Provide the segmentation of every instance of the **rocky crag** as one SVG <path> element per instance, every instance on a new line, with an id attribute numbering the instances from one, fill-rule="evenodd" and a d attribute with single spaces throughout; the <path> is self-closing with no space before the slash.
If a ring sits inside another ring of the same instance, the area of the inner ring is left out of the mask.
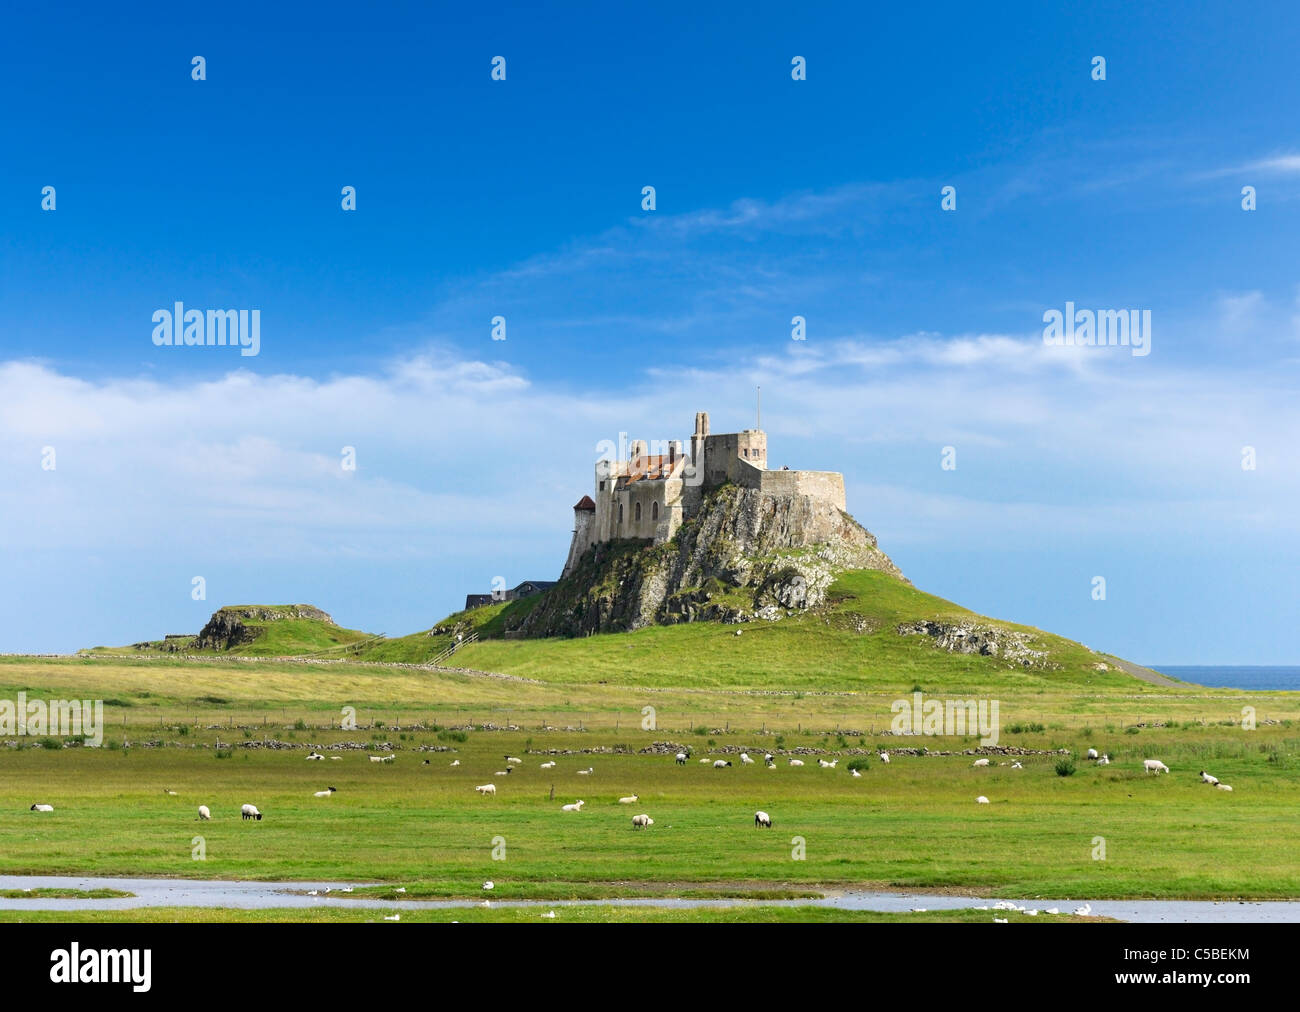
<path id="1" fill-rule="evenodd" d="M 235 606 L 223 608 L 213 614 L 190 646 L 197 649 L 228 650 L 251 642 L 261 635 L 260 624 L 289 619 L 311 619 L 331 625 L 336 624 L 329 614 L 308 604 L 288 606 Z M 247 622 L 259 624 L 250 627 Z"/>
<path id="2" fill-rule="evenodd" d="M 902 578 L 901 572 L 877 546 L 876 538 L 848 514 L 820 500 L 800 495 L 774 495 L 726 484 L 708 495 L 701 509 L 679 529 L 671 541 L 657 547 L 643 541 L 613 541 L 595 545 L 584 554 L 574 571 L 516 619 L 507 618 L 506 634 L 525 637 L 576 636 L 632 630 L 651 625 L 703 621 L 741 622 L 776 619 L 821 605 L 837 573 L 850 569 L 880 570 Z"/>

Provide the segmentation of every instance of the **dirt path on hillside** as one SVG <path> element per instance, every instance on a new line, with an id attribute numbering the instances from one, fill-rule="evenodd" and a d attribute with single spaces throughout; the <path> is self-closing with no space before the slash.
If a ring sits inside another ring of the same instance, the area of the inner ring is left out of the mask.
<path id="1" fill-rule="evenodd" d="M 1176 681 L 1158 672 L 1132 663 L 1110 655 L 1101 655 L 1105 657 L 1106 662 L 1135 677 L 1152 684 L 1164 687 L 1177 687 L 1189 684 Z"/>

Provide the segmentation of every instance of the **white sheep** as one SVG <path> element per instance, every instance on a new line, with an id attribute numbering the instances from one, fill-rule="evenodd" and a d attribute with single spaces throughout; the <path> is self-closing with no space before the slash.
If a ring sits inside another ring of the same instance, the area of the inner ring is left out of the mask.
<path id="1" fill-rule="evenodd" d="M 706 756 L 705 758 L 702 758 L 698 761 L 702 764 L 706 764 L 710 762 L 710 761 Z"/>
<path id="2" fill-rule="evenodd" d="M 313 796 L 317 798 L 330 798 L 338 789 L 329 786 L 326 790 L 314 792 Z"/>
<path id="3" fill-rule="evenodd" d="M 632 823 L 634 829 L 647 827 L 654 824 L 654 820 L 646 814 L 640 814 L 632 817 Z"/>
<path id="4" fill-rule="evenodd" d="M 589 767 L 584 770 L 580 770 L 576 771 L 578 775 L 591 775 L 594 771 L 594 767 Z"/>
<path id="5" fill-rule="evenodd" d="M 342 761 L 343 757 L 339 756 L 329 756 L 330 761 Z"/>
<path id="6" fill-rule="evenodd" d="M 988 804 L 990 803 L 988 798 L 984 796 L 979 796 L 975 799 L 977 804 Z"/>
<path id="7" fill-rule="evenodd" d="M 574 803 L 565 805 L 562 806 L 562 811 L 567 812 L 580 812 L 586 801 L 579 800 Z"/>
<path id="8" fill-rule="evenodd" d="M 209 821 L 211 817 L 210 809 L 205 805 L 200 805 L 198 808 L 198 818 L 202 821 Z"/>
<path id="9" fill-rule="evenodd" d="M 633 804 L 635 803 L 640 799 L 635 795 L 618 798 L 618 804 Z"/>
<path id="10" fill-rule="evenodd" d="M 509 776 L 512 772 L 512 768 L 507 767 L 507 769 L 502 771 L 495 771 L 493 775 L 496 776 Z"/>
<path id="11" fill-rule="evenodd" d="M 1103 755 L 1096 761 L 1099 766 L 1109 765 L 1111 761 L 1108 755 Z"/>
<path id="12" fill-rule="evenodd" d="M 452 761 L 448 766 L 452 768 L 460 766 L 460 760 L 458 759 Z"/>
<path id="13" fill-rule="evenodd" d="M 802 760 L 794 759 L 789 759 L 789 765 L 793 767 L 800 767 L 804 766 L 804 762 Z"/>
<path id="14" fill-rule="evenodd" d="M 369 760 L 376 763 L 385 761 L 382 756 L 369 756 Z"/>
<path id="15" fill-rule="evenodd" d="M 988 758 L 982 758 L 978 759 L 972 763 L 972 767 L 988 767 L 990 762 Z"/>
<path id="16" fill-rule="evenodd" d="M 713 768 L 717 769 L 731 767 L 731 762 L 729 761 L 719 759 L 713 762 Z"/>
<path id="17" fill-rule="evenodd" d="M 888 753 L 884 751 L 879 753 L 879 758 L 882 763 L 887 764 L 891 761 Z"/>
<path id="18" fill-rule="evenodd" d="M 687 761 L 688 755 L 683 752 L 678 752 L 675 757 L 675 763 L 679 765 L 684 765 Z"/>
<path id="19" fill-rule="evenodd" d="M 1086 758 L 1091 760 L 1095 760 L 1099 758 L 1099 754 L 1095 748 L 1089 748 L 1086 753 Z"/>
<path id="20" fill-rule="evenodd" d="M 1020 761 L 1014 761 L 1011 765 L 1011 769 L 1021 769 L 1024 767 Z"/>
<path id="21" fill-rule="evenodd" d="M 764 762 L 769 764 L 773 762 L 775 757 L 770 753 L 765 753 L 764 758 Z"/>
<path id="22" fill-rule="evenodd" d="M 549 769 L 553 768 L 557 765 L 555 761 L 550 761 L 541 764 L 539 768 L 542 769 Z"/>
<path id="23" fill-rule="evenodd" d="M 740 758 L 743 764 L 751 764 L 755 761 L 746 753 L 742 752 L 740 755 Z"/>
<path id="24" fill-rule="evenodd" d="M 754 818 L 755 822 L 755 828 L 761 827 L 772 828 L 772 821 L 770 815 L 764 811 L 760 810 L 755 812 Z"/>
<path id="25" fill-rule="evenodd" d="M 307 761 L 318 761 L 326 759 L 323 755 L 315 752 L 311 752 L 307 757 L 305 757 Z"/>
<path id="26" fill-rule="evenodd" d="M 819 759 L 818 762 L 820 768 L 835 768 L 839 760 L 829 761 Z"/>
<path id="27" fill-rule="evenodd" d="M 52 806 L 47 804 L 33 804 L 30 809 L 30 811 L 43 812 L 53 812 L 54 810 Z"/>
<path id="28" fill-rule="evenodd" d="M 511 764 L 520 765 L 522 764 L 522 760 L 518 758 L 509 756 L 505 756 L 504 759 L 506 763 Z"/>
<path id="29" fill-rule="evenodd" d="M 1201 779 L 1206 783 L 1212 785 L 1219 785 L 1219 779 L 1203 770 L 1199 772 Z"/>
<path id="30" fill-rule="evenodd" d="M 851 769 L 851 775 L 855 778 L 860 778 L 861 774 L 858 769 L 854 768 L 855 769 Z"/>
<path id="31" fill-rule="evenodd" d="M 1161 772 L 1169 773 L 1169 768 L 1163 762 L 1153 759 L 1144 760 L 1144 768 L 1146 772 L 1153 773 L 1157 775 Z"/>
<path id="32" fill-rule="evenodd" d="M 1234 789 L 1229 785 L 1218 782 L 1216 782 L 1214 786 L 1220 790 L 1231 792 Z"/>
<path id="33" fill-rule="evenodd" d="M 253 819 L 258 821 L 262 820 L 263 816 L 257 808 L 257 807 L 251 804 L 244 804 L 241 808 L 241 816 L 243 820 Z"/>
<path id="34" fill-rule="evenodd" d="M 494 784 L 487 784 L 474 787 L 477 792 L 485 796 L 492 795 L 494 796 L 496 792 L 496 788 Z"/>

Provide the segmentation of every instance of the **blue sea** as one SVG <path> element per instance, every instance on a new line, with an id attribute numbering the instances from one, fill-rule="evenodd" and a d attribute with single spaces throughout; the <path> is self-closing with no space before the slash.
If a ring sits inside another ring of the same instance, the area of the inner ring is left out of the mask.
<path id="1" fill-rule="evenodd" d="M 1300 690 L 1300 666 L 1176 666 L 1155 664 L 1148 666 L 1173 678 L 1209 687 L 1224 687 L 1257 690 Z"/>

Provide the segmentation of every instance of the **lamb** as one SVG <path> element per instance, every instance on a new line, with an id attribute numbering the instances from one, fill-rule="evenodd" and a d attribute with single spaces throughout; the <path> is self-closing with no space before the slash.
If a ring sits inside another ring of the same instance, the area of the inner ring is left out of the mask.
<path id="1" fill-rule="evenodd" d="M 518 758 L 509 756 L 504 757 L 506 763 L 511 764 L 520 765 L 522 764 L 522 760 Z"/>
<path id="2" fill-rule="evenodd" d="M 678 752 L 675 757 L 675 763 L 679 765 L 684 765 L 687 761 L 687 754 L 683 752 Z"/>
<path id="3" fill-rule="evenodd" d="M 765 753 L 764 758 L 764 762 L 770 764 L 774 761 L 774 756 L 770 753 Z"/>
<path id="4" fill-rule="evenodd" d="M 497 771 L 493 774 L 496 776 L 506 776 L 512 773 L 513 768 L 507 766 L 507 769 L 501 771 Z"/>
<path id="5" fill-rule="evenodd" d="M 382 756 L 369 756 L 369 760 L 372 762 L 380 762 L 384 761 Z"/>
<path id="6" fill-rule="evenodd" d="M 888 753 L 884 751 L 879 753 L 879 758 L 883 764 L 887 764 L 891 761 Z"/>
<path id="7" fill-rule="evenodd" d="M 618 804 L 633 804 L 635 803 L 640 799 L 635 795 L 618 798 Z"/>
<path id="8" fill-rule="evenodd" d="M 988 804 L 990 803 L 988 798 L 984 796 L 979 796 L 975 799 L 977 804 Z"/>
<path id="9" fill-rule="evenodd" d="M 209 821 L 211 817 L 210 809 L 205 805 L 200 805 L 198 808 L 198 817 L 200 821 Z"/>
<path id="10" fill-rule="evenodd" d="M 646 814 L 640 814 L 633 817 L 631 821 L 634 829 L 647 827 L 654 824 L 654 820 Z"/>
<path id="11" fill-rule="evenodd" d="M 801 760 L 795 759 L 789 759 L 789 765 L 793 767 L 802 767 L 805 763 Z"/>
<path id="12" fill-rule="evenodd" d="M 706 764 L 710 762 L 710 760 L 708 760 L 706 756 L 705 758 L 702 758 L 698 761 L 702 764 Z"/>
<path id="13" fill-rule="evenodd" d="M 43 812 L 53 812 L 54 810 L 52 806 L 47 804 L 33 804 L 30 809 L 30 811 Z"/>
<path id="14" fill-rule="evenodd" d="M 729 761 L 719 759 L 713 762 L 713 768 L 717 769 L 731 767 L 731 762 Z"/>
<path id="15" fill-rule="evenodd" d="M 343 757 L 339 756 L 331 756 L 327 757 L 332 761 L 342 761 Z"/>
<path id="16" fill-rule="evenodd" d="M 326 790 L 315 792 L 313 796 L 317 798 L 330 798 L 334 792 L 335 793 L 337 789 L 329 786 Z"/>
<path id="17" fill-rule="evenodd" d="M 1217 778 L 1203 770 L 1199 772 L 1201 779 L 1206 783 L 1212 785 L 1218 785 L 1220 781 Z"/>
<path id="18" fill-rule="evenodd" d="M 589 767 L 584 770 L 580 770 L 576 771 L 578 775 L 591 775 L 594 771 L 594 767 Z"/>
<path id="19" fill-rule="evenodd" d="M 326 759 L 323 755 L 315 752 L 311 752 L 307 757 L 305 757 L 307 761 L 318 761 Z"/>
<path id="20" fill-rule="evenodd" d="M 557 765 L 555 761 L 549 761 L 540 765 L 540 769 L 549 769 L 553 768 Z"/>
<path id="21" fill-rule="evenodd" d="M 1144 760 L 1144 768 L 1146 772 L 1153 773 L 1157 775 L 1161 772 L 1169 773 L 1169 769 L 1163 762 L 1153 759 Z"/>
<path id="22" fill-rule="evenodd" d="M 982 758 L 977 760 L 972 763 L 972 767 L 988 767 L 990 762 L 988 758 Z"/>
<path id="23" fill-rule="evenodd" d="M 263 815 L 253 804 L 244 804 L 241 808 L 241 816 L 243 820 L 253 819 L 257 821 L 262 821 Z"/>
<path id="24" fill-rule="evenodd" d="M 474 787 L 478 793 L 486 796 L 490 795 L 494 796 L 496 792 L 496 788 L 494 784 L 487 784 Z"/>
<path id="25" fill-rule="evenodd" d="M 562 806 L 562 811 L 567 812 L 580 812 L 586 801 L 578 800 L 577 802 L 565 805 Z"/>
<path id="26" fill-rule="evenodd" d="M 1011 769 L 1022 769 L 1023 767 L 1022 762 L 1016 761 L 1011 764 Z"/>
<path id="27" fill-rule="evenodd" d="M 1099 754 L 1095 748 L 1089 748 L 1086 753 L 1086 758 L 1091 760 L 1095 760 L 1099 758 Z"/>
<path id="28" fill-rule="evenodd" d="M 1099 766 L 1109 765 L 1111 761 L 1108 755 L 1103 755 L 1096 761 Z"/>
<path id="29" fill-rule="evenodd" d="M 860 778 L 861 774 L 857 768 L 853 768 L 855 769 L 851 769 L 851 775 L 855 778 Z"/>
<path id="30" fill-rule="evenodd" d="M 1214 786 L 1218 789 L 1225 791 L 1230 792 L 1234 789 L 1229 785 L 1218 782 L 1216 782 Z"/>
<path id="31" fill-rule="evenodd" d="M 835 768 L 837 764 L 838 760 L 828 761 L 819 759 L 818 762 L 820 768 Z"/>
<path id="32" fill-rule="evenodd" d="M 743 752 L 740 754 L 740 758 L 743 764 L 752 764 L 754 761 L 748 754 Z"/>
<path id="33" fill-rule="evenodd" d="M 460 760 L 458 759 L 452 761 L 448 766 L 452 768 L 460 766 Z"/>
<path id="34" fill-rule="evenodd" d="M 760 810 L 755 812 L 754 818 L 755 822 L 755 828 L 761 827 L 772 828 L 772 821 L 770 815 L 764 811 Z"/>

